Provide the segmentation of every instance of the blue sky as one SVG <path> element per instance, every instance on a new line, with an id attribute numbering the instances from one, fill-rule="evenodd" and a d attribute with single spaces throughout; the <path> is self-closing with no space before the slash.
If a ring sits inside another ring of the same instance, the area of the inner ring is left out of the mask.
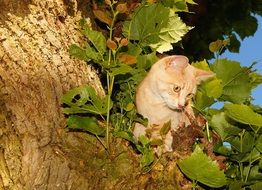
<path id="1" fill-rule="evenodd" d="M 244 39 L 241 43 L 241 45 L 239 53 L 231 53 L 227 51 L 221 55 L 221 58 L 227 58 L 233 60 L 239 61 L 243 66 L 250 66 L 254 61 L 258 61 L 254 68 L 261 74 L 262 74 L 262 17 L 260 16 L 255 16 L 258 20 L 258 28 L 254 36 L 249 37 Z M 256 100 L 253 101 L 254 104 L 262 106 L 262 85 L 261 85 L 255 89 L 252 93 L 252 97 Z"/>

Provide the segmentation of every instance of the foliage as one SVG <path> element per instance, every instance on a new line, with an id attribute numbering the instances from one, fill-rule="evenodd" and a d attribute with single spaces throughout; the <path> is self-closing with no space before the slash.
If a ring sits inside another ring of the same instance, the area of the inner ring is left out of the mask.
<path id="1" fill-rule="evenodd" d="M 196 60 L 209 59 L 214 58 L 214 54 L 210 52 L 208 47 L 210 42 L 216 41 L 218 39 L 223 40 L 230 39 L 230 44 L 222 49 L 220 53 L 222 53 L 227 49 L 232 52 L 239 53 L 240 42 L 246 38 L 253 35 L 257 29 L 258 25 L 257 20 L 255 14 L 262 16 L 262 0 L 233 0 L 229 1 L 225 0 L 194 0 L 198 5 L 189 6 L 189 12 L 193 12 L 193 14 L 183 13 L 179 14 L 184 22 L 189 26 L 194 26 L 194 29 L 190 31 L 182 41 L 180 46 L 176 46 L 174 52 L 178 52 L 187 56 L 192 60 Z"/>
<path id="2" fill-rule="evenodd" d="M 261 161 L 261 142 L 262 136 L 261 134 L 262 118 L 261 114 L 256 113 L 257 107 L 252 105 L 250 101 L 252 85 L 252 76 L 256 76 L 255 81 L 261 84 L 260 79 L 261 75 L 252 70 L 253 64 L 249 67 L 241 67 L 239 62 L 224 59 L 217 59 L 213 64 L 207 65 L 206 61 L 194 63 L 195 66 L 204 68 L 207 70 L 209 69 L 216 73 L 216 78 L 201 85 L 199 89 L 198 94 L 195 99 L 195 109 L 205 115 L 209 122 L 211 127 L 221 138 L 221 142 L 215 146 L 215 152 L 227 157 L 227 161 L 228 167 L 225 173 L 227 177 L 229 189 L 239 189 L 248 187 L 252 188 L 256 186 L 259 181 L 262 180 L 262 174 L 259 169 L 259 165 Z M 214 110 L 211 105 L 218 102 L 221 104 L 225 103 L 223 108 L 219 110 Z M 215 92 L 222 92 L 220 93 L 215 93 L 217 96 L 210 95 L 210 89 Z M 220 83 L 212 82 L 218 80 L 222 81 Z M 202 181 L 202 183 L 207 184 Z"/>
<path id="3" fill-rule="evenodd" d="M 218 164 L 205 154 L 203 152 L 199 146 L 196 146 L 194 151 L 192 155 L 181 161 L 178 164 L 183 173 L 186 175 L 191 179 L 202 183 L 210 187 L 212 187 L 216 188 L 224 186 L 226 183 L 226 178 L 223 172 L 224 171 L 219 170 Z"/>
<path id="4" fill-rule="evenodd" d="M 68 115 L 68 127 L 73 130 L 85 131 L 95 135 L 109 153 L 111 144 L 110 137 L 112 135 L 125 139 L 131 142 L 141 154 L 141 167 L 147 172 L 156 164 L 152 146 L 153 142 L 143 135 L 137 140 L 133 138 L 132 129 L 134 123 L 140 123 L 146 126 L 147 121 L 136 112 L 134 100 L 136 87 L 150 68 L 158 59 L 156 52 L 161 53 L 169 51 L 173 49 L 190 28 L 183 23 L 177 13 L 182 12 L 189 12 L 189 6 L 196 3 L 191 0 L 142 1 L 139 5 L 106 0 L 104 6 L 105 10 L 97 8 L 93 10 L 95 17 L 102 23 L 107 25 L 108 31 L 107 35 L 92 29 L 83 19 L 80 24 L 87 41 L 85 48 L 74 44 L 69 48 L 72 56 L 98 65 L 101 69 L 103 78 L 107 79 L 105 83 L 106 96 L 99 97 L 92 86 L 83 86 L 71 90 L 64 95 L 62 101 L 65 105 L 63 112 Z M 195 186 L 203 184 L 213 188 L 225 186 L 230 189 L 238 189 L 246 187 L 253 189 L 259 188 L 261 177 L 261 160 L 262 142 L 261 129 L 262 123 L 261 108 L 251 104 L 251 90 L 262 83 L 262 76 L 252 70 L 253 64 L 249 67 L 241 67 L 239 62 L 218 58 L 210 65 L 206 60 L 193 63 L 194 66 L 205 70 L 210 70 L 216 73 L 216 77 L 200 85 L 194 100 L 195 111 L 205 116 L 211 128 L 206 127 L 206 133 L 217 133 L 221 138 L 221 142 L 215 146 L 215 153 L 227 156 L 228 164 L 225 174 L 219 170 L 217 165 L 197 146 L 191 156 L 179 162 L 179 166 L 183 173 L 193 181 Z M 211 52 L 219 55 L 228 44 L 230 39 L 213 41 L 209 46 Z M 234 27 L 243 38 L 251 34 L 254 30 L 241 29 L 240 24 Z M 217 102 L 226 103 L 221 110 L 210 107 Z M 113 36 L 117 29 L 120 24 L 122 28 L 120 36 Z M 124 21 L 120 19 L 123 14 L 129 19 Z M 161 130 L 164 135 L 168 131 L 167 127 Z"/>

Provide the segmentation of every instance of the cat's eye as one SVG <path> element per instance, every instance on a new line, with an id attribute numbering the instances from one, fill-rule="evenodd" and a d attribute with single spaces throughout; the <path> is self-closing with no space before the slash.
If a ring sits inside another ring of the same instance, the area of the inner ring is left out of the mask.
<path id="1" fill-rule="evenodd" d="M 176 85 L 173 86 L 173 91 L 175 92 L 179 92 L 181 89 L 182 88 Z"/>
<path id="2" fill-rule="evenodd" d="M 189 93 L 187 96 L 188 100 L 189 99 L 193 98 L 194 94 L 193 93 Z"/>

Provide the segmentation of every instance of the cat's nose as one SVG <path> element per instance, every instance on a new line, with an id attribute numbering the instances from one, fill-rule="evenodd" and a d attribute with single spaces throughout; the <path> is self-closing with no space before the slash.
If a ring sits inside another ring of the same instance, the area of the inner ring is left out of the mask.
<path id="1" fill-rule="evenodd" d="M 178 104 L 178 109 L 182 109 L 180 110 L 184 109 L 184 105 Z"/>

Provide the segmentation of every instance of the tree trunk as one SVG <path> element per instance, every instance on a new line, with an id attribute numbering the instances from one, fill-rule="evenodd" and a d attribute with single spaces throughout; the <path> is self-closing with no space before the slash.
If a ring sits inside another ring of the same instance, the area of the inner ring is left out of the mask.
<path id="1" fill-rule="evenodd" d="M 23 2 L 1 1 L 1 17 L 6 19 L 1 21 L 0 38 L 0 56 L 1 62 L 0 66 L 1 86 L 1 135 L 0 168 L 1 178 L 0 189 L 88 189 L 89 185 L 84 172 L 79 155 L 68 156 L 78 146 L 82 148 L 88 143 L 83 142 L 82 135 L 65 132 L 65 119 L 61 111 L 61 104 L 60 99 L 64 92 L 73 87 L 83 84 L 91 84 L 102 95 L 103 91 L 95 71 L 84 62 L 69 57 L 68 48 L 71 44 L 83 42 L 82 35 L 79 29 L 78 22 L 81 18 L 81 13 L 76 11 L 77 1 L 70 1 L 71 8 L 61 0 L 34 0 L 29 4 L 27 0 Z M 72 15 L 68 15 L 69 8 Z"/>
<path id="2" fill-rule="evenodd" d="M 82 61 L 69 57 L 68 49 L 71 44 L 82 44 L 84 40 L 79 28 L 78 22 L 82 18 L 81 13 L 78 9 L 78 5 L 88 4 L 89 1 L 78 2 L 74 0 L 25 0 L 21 1 L 0 0 L 0 58 L 1 62 L 0 67 L 0 104 L 0 120 L 1 124 L 0 133 L 0 189 L 23 190 L 39 190 L 46 189 L 51 190 L 62 189 L 83 190 L 94 189 L 177 189 L 179 177 L 176 173 L 177 169 L 174 162 L 163 162 L 158 164 L 150 174 L 142 174 L 139 167 L 138 156 L 130 146 L 118 139 L 113 139 L 114 146 L 111 155 L 107 155 L 104 149 L 96 138 L 88 134 L 69 132 L 65 129 L 66 121 L 61 109 L 61 97 L 68 89 L 84 84 L 91 84 L 101 96 L 104 93 L 95 70 Z M 81 6 L 84 11 L 86 6 Z"/>

